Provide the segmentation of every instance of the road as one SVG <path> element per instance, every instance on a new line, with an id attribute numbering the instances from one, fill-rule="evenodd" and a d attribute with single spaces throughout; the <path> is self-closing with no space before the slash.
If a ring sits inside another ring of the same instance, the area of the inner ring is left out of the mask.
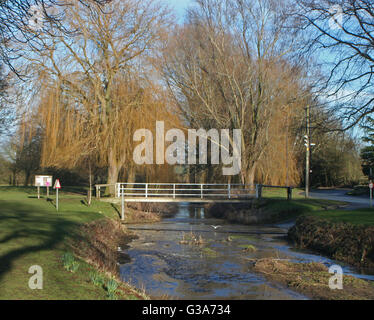
<path id="1" fill-rule="evenodd" d="M 368 197 L 362 196 L 350 196 L 345 194 L 350 191 L 352 190 L 350 189 L 331 189 L 327 190 L 312 190 L 310 193 L 310 197 L 318 199 L 323 199 L 341 201 L 350 203 L 349 207 L 346 208 L 348 209 L 359 208 L 363 208 L 370 207 L 370 200 Z"/>

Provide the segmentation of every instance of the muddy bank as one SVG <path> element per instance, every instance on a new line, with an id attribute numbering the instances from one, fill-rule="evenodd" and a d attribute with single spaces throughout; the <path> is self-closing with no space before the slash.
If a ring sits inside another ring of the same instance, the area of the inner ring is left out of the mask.
<path id="1" fill-rule="evenodd" d="M 268 200 L 254 200 L 250 203 L 224 204 L 220 203 L 208 204 L 205 207 L 206 216 L 220 219 L 224 219 L 232 223 L 236 223 L 248 225 L 270 223 L 278 222 L 287 219 L 293 215 L 298 213 L 298 208 L 286 208 L 277 211 L 267 208 Z"/>
<path id="2" fill-rule="evenodd" d="M 343 261 L 355 266 L 369 268 L 374 268 L 374 227 L 358 226 L 347 223 L 340 223 L 332 222 L 319 218 L 308 216 L 301 216 L 296 220 L 296 224 L 288 231 L 288 236 L 294 243 L 297 247 L 315 250 L 332 258 L 338 260 Z"/>
<path id="3" fill-rule="evenodd" d="M 122 293 L 122 297 L 126 299 L 149 299 L 145 292 L 135 288 L 121 280 L 119 273 L 119 263 L 130 262 L 130 257 L 122 251 L 128 248 L 127 244 L 138 237 L 135 234 L 125 229 L 120 222 L 112 219 L 106 218 L 82 225 L 75 236 L 68 239 L 67 243 L 77 257 L 83 260 L 94 267 L 100 272 L 106 274 L 109 278 L 113 278 L 117 280 L 119 284 L 117 291 Z"/>
<path id="4" fill-rule="evenodd" d="M 124 229 L 119 221 L 106 218 L 85 224 L 79 229 L 77 236 L 69 240 L 69 245 L 73 250 L 75 255 L 95 267 L 100 271 L 105 273 L 109 276 L 118 277 L 119 273 L 117 261 L 127 259 L 117 248 L 126 248 L 127 243 L 128 243 L 137 237 L 134 234 Z"/>
<path id="5" fill-rule="evenodd" d="M 286 286 L 290 289 L 296 291 L 314 299 L 331 300 L 357 300 L 374 299 L 374 286 L 372 282 L 355 278 L 351 276 L 343 276 L 343 290 L 333 290 L 329 288 L 329 280 L 332 275 L 328 271 L 327 267 L 320 263 L 292 263 L 288 261 L 276 259 L 259 259 L 252 262 L 251 270 L 264 274 L 267 279 L 281 284 Z"/>
<path id="6" fill-rule="evenodd" d="M 127 203 L 125 211 L 125 223 L 131 224 L 142 223 L 147 223 L 158 222 L 164 218 L 168 218 L 176 214 L 179 208 L 177 204 L 171 203 Z"/>

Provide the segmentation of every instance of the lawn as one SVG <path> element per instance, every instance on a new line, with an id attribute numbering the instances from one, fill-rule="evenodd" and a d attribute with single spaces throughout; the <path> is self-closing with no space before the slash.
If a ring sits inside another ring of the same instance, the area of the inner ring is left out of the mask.
<path id="1" fill-rule="evenodd" d="M 280 222 L 292 219 L 305 214 L 310 214 L 324 210 L 324 212 L 329 212 L 329 210 L 338 208 L 338 207 L 346 205 L 346 203 L 338 201 L 321 199 L 306 199 L 302 197 L 297 198 L 293 200 L 289 201 L 275 197 L 276 198 L 270 199 L 265 198 L 263 205 L 267 212 L 271 212 L 272 214 L 271 222 Z"/>
<path id="2" fill-rule="evenodd" d="M 83 223 L 106 217 L 118 217 L 116 210 L 108 203 L 94 201 L 90 207 L 87 206 L 83 195 L 60 192 L 59 211 L 57 212 L 54 205 L 54 195 L 51 195 L 49 201 L 45 197 L 37 200 L 36 193 L 36 188 L 22 188 L 0 187 L 0 299 L 106 299 L 106 291 L 103 287 L 95 286 L 90 280 L 89 274 L 95 270 L 90 266 L 82 261 L 77 272 L 71 273 L 64 269 L 61 257 L 67 250 L 65 242 L 67 237 L 73 237 L 79 226 Z M 43 290 L 31 290 L 28 285 L 29 279 L 32 275 L 27 272 L 32 265 L 40 265 L 43 270 Z M 129 294 L 128 298 L 132 298 Z"/>
<path id="3" fill-rule="evenodd" d="M 350 223 L 354 225 L 358 225 L 373 226 L 374 224 L 374 209 L 367 208 L 369 209 L 346 210 L 339 210 L 321 211 L 317 211 L 309 213 L 308 214 L 334 222 L 341 222 Z"/>
<path id="4" fill-rule="evenodd" d="M 263 187 L 262 192 L 262 196 L 263 198 L 282 199 L 287 199 L 287 189 L 285 188 L 277 188 Z M 292 199 L 301 199 L 306 197 L 303 194 L 304 190 L 299 188 L 293 188 L 292 193 Z"/>

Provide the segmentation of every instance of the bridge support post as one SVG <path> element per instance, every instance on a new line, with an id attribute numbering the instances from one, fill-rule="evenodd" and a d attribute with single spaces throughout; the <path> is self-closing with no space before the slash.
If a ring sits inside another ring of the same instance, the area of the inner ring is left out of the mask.
<path id="1" fill-rule="evenodd" d="M 124 190 L 121 190 L 121 188 L 119 188 L 119 192 L 121 193 L 121 220 L 124 221 L 125 219 L 125 210 L 124 195 Z"/>

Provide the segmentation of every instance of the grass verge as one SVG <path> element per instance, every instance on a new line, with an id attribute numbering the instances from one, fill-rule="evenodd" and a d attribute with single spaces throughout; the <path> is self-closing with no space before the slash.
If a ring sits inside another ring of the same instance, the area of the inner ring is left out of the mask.
<path id="1" fill-rule="evenodd" d="M 370 209 L 361 209 L 351 211 L 333 210 L 324 212 L 322 211 L 310 212 L 298 218 L 295 225 L 289 230 L 288 235 L 297 247 L 312 249 L 338 260 L 346 262 L 350 264 L 362 267 L 374 267 L 374 210 Z"/>
<path id="2" fill-rule="evenodd" d="M 106 281 L 111 280 L 109 276 L 80 258 L 75 258 L 79 264 L 79 269 L 73 273 L 66 270 L 63 265 L 62 256 L 70 249 L 69 242 L 78 236 L 82 225 L 105 218 L 118 219 L 118 214 L 110 204 L 94 201 L 89 208 L 82 199 L 82 195 L 60 192 L 59 211 L 56 211 L 54 197 L 37 199 L 36 194 L 36 188 L 22 188 L 0 187 L 0 299 L 48 299 L 59 300 L 70 299 L 75 300 L 94 299 L 107 299 L 107 291 L 105 286 L 100 287 L 93 284 L 90 278 L 91 272 L 98 272 Z M 43 290 L 31 290 L 28 285 L 31 276 L 28 272 L 29 268 L 35 264 L 43 268 Z M 135 289 L 123 284 L 118 290 L 118 299 L 127 299 L 140 298 Z"/>

